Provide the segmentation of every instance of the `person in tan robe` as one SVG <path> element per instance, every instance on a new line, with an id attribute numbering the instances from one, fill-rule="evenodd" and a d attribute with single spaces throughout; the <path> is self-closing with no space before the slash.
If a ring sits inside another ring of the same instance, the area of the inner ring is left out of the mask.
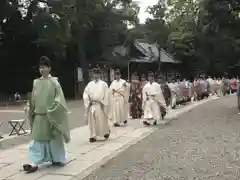
<path id="1" fill-rule="evenodd" d="M 125 109 L 126 107 L 125 112 L 125 120 L 128 120 L 129 115 L 130 111 L 129 99 L 130 95 L 130 83 L 128 82 L 126 82 L 125 95 L 125 100 L 126 104 Z"/>
<path id="2" fill-rule="evenodd" d="M 166 114 L 166 105 L 164 97 L 162 93 L 160 84 L 154 82 L 154 74 L 151 72 L 149 72 L 148 77 L 149 82 L 144 86 L 142 91 L 143 101 L 144 119 L 143 124 L 148 126 L 152 124 L 153 121 L 153 125 L 156 125 L 158 121 L 159 121 L 164 118 L 163 117 L 161 113 L 163 108 L 164 109 Z"/>
<path id="3" fill-rule="evenodd" d="M 108 122 L 107 107 L 108 109 L 108 92 L 109 92 L 107 83 L 101 80 L 100 79 L 100 70 L 96 68 L 94 69 L 93 70 L 93 80 L 89 82 L 85 88 L 83 93 L 83 97 L 85 109 L 85 113 L 86 119 L 88 123 L 90 133 L 90 137 L 89 140 L 91 143 L 98 141 L 96 140 L 108 139 L 110 135 L 110 128 Z"/>
<path id="4" fill-rule="evenodd" d="M 115 70 L 115 80 L 111 83 L 110 87 L 110 91 L 111 107 L 110 116 L 113 121 L 115 127 L 118 127 L 122 124 L 120 123 L 127 124 L 126 110 L 128 106 L 129 95 L 128 91 L 127 82 L 123 79 L 121 79 L 121 75 L 120 70 Z"/>

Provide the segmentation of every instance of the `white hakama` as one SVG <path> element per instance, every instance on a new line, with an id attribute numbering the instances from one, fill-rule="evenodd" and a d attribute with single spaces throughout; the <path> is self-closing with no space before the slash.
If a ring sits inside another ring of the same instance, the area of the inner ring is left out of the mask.
<path id="1" fill-rule="evenodd" d="M 84 91 L 83 96 L 84 103 L 85 109 L 85 115 L 88 123 L 90 134 L 90 138 L 102 138 L 107 134 L 111 131 L 110 130 L 108 122 L 108 109 L 108 92 L 109 92 L 107 83 L 101 80 L 97 80 L 99 81 L 93 81 L 89 82 Z"/>

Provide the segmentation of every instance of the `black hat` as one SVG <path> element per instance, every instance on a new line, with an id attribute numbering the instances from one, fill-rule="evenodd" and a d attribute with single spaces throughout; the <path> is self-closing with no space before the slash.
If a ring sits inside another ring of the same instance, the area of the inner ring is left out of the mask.
<path id="1" fill-rule="evenodd" d="M 49 58 L 47 56 L 43 56 L 40 58 L 39 65 L 39 66 L 43 66 L 50 67 L 51 66 L 51 62 Z"/>
<path id="2" fill-rule="evenodd" d="M 121 73 L 119 69 L 117 69 L 114 71 L 115 75 L 120 75 Z"/>
<path id="3" fill-rule="evenodd" d="M 133 72 L 132 75 L 133 76 L 137 76 L 138 75 L 137 72 Z"/>
<path id="4" fill-rule="evenodd" d="M 100 69 L 98 68 L 93 68 L 92 71 L 93 73 L 100 74 Z"/>
<path id="5" fill-rule="evenodd" d="M 150 76 L 154 77 L 154 73 L 151 71 L 149 71 L 148 74 L 148 76 Z"/>

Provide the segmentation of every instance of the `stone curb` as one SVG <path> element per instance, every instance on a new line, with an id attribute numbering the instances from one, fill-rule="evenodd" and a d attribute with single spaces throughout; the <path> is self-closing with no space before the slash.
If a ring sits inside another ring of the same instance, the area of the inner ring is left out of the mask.
<path id="1" fill-rule="evenodd" d="M 139 137 L 134 139 L 128 143 L 124 145 L 118 149 L 116 151 L 105 157 L 100 161 L 92 165 L 88 168 L 80 173 L 74 177 L 69 180 L 74 180 L 79 179 L 77 180 L 82 180 L 87 177 L 93 172 L 95 171 L 121 153 L 130 147 L 136 144 L 143 139 L 147 137 L 156 131 L 160 129 L 156 128 L 150 128 L 148 132 L 145 133 Z M 199 106 L 214 100 L 220 99 L 218 98 L 214 99 L 213 98 L 201 101 L 200 101 L 196 103 L 191 106 L 187 106 L 187 107 L 175 113 L 177 114 L 173 115 L 172 116 L 167 118 L 167 119 L 171 120 L 167 122 L 169 122 L 174 119 L 183 114 L 186 113 Z"/>
<path id="2" fill-rule="evenodd" d="M 108 156 L 105 157 L 100 161 L 94 164 L 90 167 L 85 170 L 74 177 L 69 180 L 74 180 L 76 179 L 81 180 L 85 178 L 91 174 L 91 173 L 99 168 L 115 157 L 119 154 L 121 153 L 130 147 L 134 145 L 143 139 L 147 137 L 153 133 L 155 131 L 153 127 L 152 129 L 148 129 L 150 130 L 139 137 L 134 139 L 128 143 L 124 145 Z"/>

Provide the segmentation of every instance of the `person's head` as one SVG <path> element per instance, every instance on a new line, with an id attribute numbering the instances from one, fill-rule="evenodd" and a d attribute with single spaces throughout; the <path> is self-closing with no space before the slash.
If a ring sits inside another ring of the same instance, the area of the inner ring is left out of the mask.
<path id="1" fill-rule="evenodd" d="M 137 80 L 138 78 L 138 76 L 136 72 L 133 72 L 131 76 L 131 80 Z"/>
<path id="2" fill-rule="evenodd" d="M 153 82 L 154 80 L 154 76 L 153 72 L 149 72 L 148 75 L 148 81 Z"/>
<path id="3" fill-rule="evenodd" d="M 93 76 L 93 80 L 98 81 L 100 78 L 100 69 L 99 68 L 95 68 L 92 70 Z"/>
<path id="4" fill-rule="evenodd" d="M 141 77 L 141 81 L 146 81 L 146 78 L 145 74 L 142 74 Z"/>
<path id="5" fill-rule="evenodd" d="M 162 82 L 163 84 L 163 80 L 161 76 L 159 75 L 158 74 L 157 79 L 156 81 L 161 84 Z"/>
<path id="6" fill-rule="evenodd" d="M 39 65 L 39 71 L 41 75 L 41 76 L 46 77 L 48 77 L 50 73 L 51 69 L 51 64 L 50 60 L 47 56 L 43 56 L 40 58 Z"/>
<path id="7" fill-rule="evenodd" d="M 115 75 L 115 79 L 118 80 L 121 78 L 121 73 L 119 69 L 116 69 L 114 73 Z"/>

